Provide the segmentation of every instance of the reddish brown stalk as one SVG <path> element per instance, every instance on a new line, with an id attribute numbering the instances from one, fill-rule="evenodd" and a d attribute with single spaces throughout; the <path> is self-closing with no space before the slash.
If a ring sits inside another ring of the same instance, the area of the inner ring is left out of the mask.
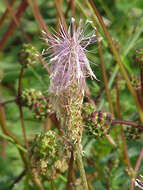
<path id="1" fill-rule="evenodd" d="M 67 32 L 67 26 L 65 18 L 60 6 L 59 7 L 59 2 L 56 0 L 54 0 L 54 1 L 56 8 L 58 16 L 58 17 L 64 26 L 64 27 L 66 30 Z"/>
<path id="2" fill-rule="evenodd" d="M 13 33 L 16 27 L 16 25 L 14 21 L 15 20 L 12 20 L 9 25 L 8 29 L 7 30 L 3 36 L 3 37 L 0 41 L 0 51 L 2 50 L 5 44 L 8 40 L 9 38 Z M 22 0 L 22 1 L 17 9 L 17 11 L 15 15 L 17 19 L 18 23 L 21 18 L 26 9 L 28 4 L 27 3 L 25 0 Z"/>
<path id="3" fill-rule="evenodd" d="M 75 0 L 71 0 L 71 5 L 72 13 L 72 17 L 75 18 L 76 13 Z"/>
<path id="4" fill-rule="evenodd" d="M 66 11 L 64 15 L 65 15 L 65 18 L 67 18 L 68 13 L 71 7 L 72 12 L 72 16 L 74 19 L 76 14 L 75 11 L 76 13 L 75 0 L 69 0 L 69 1 Z"/>
<path id="5" fill-rule="evenodd" d="M 0 19 L 0 28 L 1 28 L 8 14 L 9 13 L 8 8 L 7 8 L 4 13 Z M 16 1 L 17 0 L 11 0 L 9 4 L 11 7 L 13 6 Z"/>
<path id="6" fill-rule="evenodd" d="M 65 19 L 68 17 L 68 13 L 70 9 L 71 5 L 71 0 L 70 0 L 68 4 L 67 8 L 64 15 Z"/>
<path id="7" fill-rule="evenodd" d="M 122 123 L 120 123 L 121 133 L 122 142 L 123 148 L 123 152 L 125 161 L 128 166 L 128 168 L 132 171 L 133 169 L 131 165 L 130 160 L 128 154 L 127 146 L 125 137 L 123 128 Z M 117 98 L 116 99 L 117 111 L 117 115 L 120 120 L 122 118 L 121 113 L 120 97 L 120 95 L 118 85 L 118 80 L 115 85 Z M 119 79 L 118 77 L 117 80 Z"/>
<path id="8" fill-rule="evenodd" d="M 28 0 L 27 1 L 28 3 L 31 8 L 34 15 L 35 19 L 36 20 L 40 30 L 40 32 L 43 30 L 47 33 L 48 37 L 50 35 L 50 31 L 49 31 L 47 26 L 44 20 L 43 19 L 38 6 L 37 0 L 32 0 L 34 1 Z"/>
<path id="9" fill-rule="evenodd" d="M 123 120 L 115 119 L 116 120 L 112 120 L 111 124 L 112 126 L 118 124 L 123 125 L 121 124 L 126 125 L 127 125 L 138 128 L 141 127 L 143 127 L 143 124 L 141 124 L 135 123 L 137 122 Z"/>
<path id="10" fill-rule="evenodd" d="M 73 155 L 73 151 L 71 151 L 71 156 L 69 164 L 68 173 L 67 181 L 66 190 L 72 190 L 71 183 L 72 183 L 73 175 L 73 164 L 74 160 Z"/>
<path id="11" fill-rule="evenodd" d="M 18 98 L 17 102 L 18 104 L 20 116 L 21 123 L 23 135 L 26 148 L 28 149 L 28 141 L 27 140 L 25 128 L 23 116 L 22 106 L 20 97 L 21 95 L 22 81 L 23 74 L 24 72 L 24 68 L 22 67 L 19 75 L 18 88 L 17 96 Z"/>
<path id="12" fill-rule="evenodd" d="M 103 56 L 101 44 L 100 40 L 98 40 L 99 34 L 98 35 L 98 31 L 96 28 L 95 33 L 96 31 L 97 41 L 98 51 L 101 67 L 102 73 L 104 82 L 105 90 L 107 99 L 109 104 L 110 111 L 114 116 L 114 112 L 111 99 L 110 92 L 108 86 L 108 80 L 106 70 L 105 68 Z"/>
<path id="13" fill-rule="evenodd" d="M 135 90 L 138 100 L 139 101 L 141 106 L 143 107 L 143 99 L 142 86 L 140 90 L 140 87 L 139 89 L 135 89 Z"/>
<path id="14" fill-rule="evenodd" d="M 22 33 L 25 39 L 30 43 L 32 43 L 31 39 L 29 37 L 25 32 L 21 26 L 20 26 L 19 22 L 16 17 L 11 7 L 9 2 L 7 1 L 9 0 L 4 0 L 8 10 L 14 21 L 16 25 Z"/>

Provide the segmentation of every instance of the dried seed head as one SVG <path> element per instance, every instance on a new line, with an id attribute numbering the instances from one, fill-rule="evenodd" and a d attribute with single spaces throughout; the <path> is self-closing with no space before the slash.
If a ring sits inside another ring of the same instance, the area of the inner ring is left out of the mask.
<path id="1" fill-rule="evenodd" d="M 88 60 L 85 53 L 86 47 L 90 44 L 94 43 L 96 40 L 96 36 L 93 32 L 92 35 L 85 35 L 85 30 L 81 26 L 81 21 L 78 28 L 75 25 L 75 21 L 76 20 L 72 19 L 71 23 L 67 32 L 62 24 L 60 24 L 60 32 L 56 33 L 49 37 L 44 40 L 49 44 L 49 49 L 53 52 L 50 56 L 50 85 L 49 90 L 51 97 L 51 101 L 56 112 L 57 116 L 61 123 L 66 138 L 72 143 L 80 142 L 81 140 L 83 127 L 82 124 L 82 120 L 81 111 L 83 100 L 85 85 L 85 80 L 86 76 L 91 76 L 89 77 L 97 79 L 91 68 Z M 88 24 L 86 22 L 86 27 Z"/>
<path id="2" fill-rule="evenodd" d="M 60 95 L 62 91 L 63 91 L 73 84 L 75 80 L 76 81 L 78 82 L 78 86 L 79 90 L 80 88 L 84 89 L 85 85 L 85 78 L 87 75 L 91 77 L 96 79 L 96 77 L 92 71 L 88 60 L 85 53 L 86 51 L 86 47 L 91 44 L 93 44 L 96 40 L 96 36 L 93 32 L 92 35 L 85 35 L 85 31 L 84 29 L 88 24 L 87 22 L 86 25 L 83 29 L 81 26 L 81 21 L 79 27 L 77 27 L 76 28 L 74 19 L 73 18 L 67 33 L 62 23 L 61 25 L 60 23 L 60 32 L 56 33 L 49 37 L 45 38 L 46 43 L 50 46 L 48 48 L 52 50 L 52 54 L 50 56 L 50 64 L 51 62 L 50 71 L 51 73 L 50 78 L 51 78 L 49 91 L 55 94 L 56 95 Z"/>
<path id="3" fill-rule="evenodd" d="M 21 65 L 26 68 L 33 65 L 40 63 L 40 55 L 36 48 L 30 44 L 24 44 L 22 48 L 19 56 L 19 60 Z"/>

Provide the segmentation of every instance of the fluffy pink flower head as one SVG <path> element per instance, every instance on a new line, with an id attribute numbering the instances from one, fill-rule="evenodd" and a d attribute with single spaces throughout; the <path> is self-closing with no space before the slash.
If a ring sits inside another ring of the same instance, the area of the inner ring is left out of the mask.
<path id="1" fill-rule="evenodd" d="M 51 36 L 45 39 L 48 44 L 50 49 L 52 50 L 52 54 L 50 56 L 50 84 L 49 91 L 55 94 L 55 95 L 59 95 L 65 90 L 69 87 L 77 82 L 78 86 L 78 88 L 84 92 L 85 84 L 85 80 L 86 76 L 97 79 L 96 78 L 96 77 L 91 69 L 90 64 L 86 56 L 86 47 L 91 44 L 93 44 L 96 40 L 96 36 L 93 32 L 92 35 L 85 35 L 85 28 L 87 27 L 88 23 L 88 21 L 86 24 L 83 29 L 81 26 L 81 21 L 78 27 L 75 26 L 75 21 L 72 17 L 72 21 L 69 27 L 67 32 L 62 24 L 60 24 L 60 31 L 58 34 L 57 32 Z"/>

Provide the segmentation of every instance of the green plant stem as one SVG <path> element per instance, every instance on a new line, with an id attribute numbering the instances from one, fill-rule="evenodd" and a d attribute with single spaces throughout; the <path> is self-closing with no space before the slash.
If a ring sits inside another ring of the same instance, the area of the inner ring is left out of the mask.
<path id="1" fill-rule="evenodd" d="M 12 138 L 14 141 L 15 142 L 22 147 L 23 147 L 20 141 L 17 136 L 14 135 L 8 128 L 6 124 L 6 120 L 3 107 L 0 103 L 0 124 L 2 128 L 3 133 L 8 136 Z M 25 165 L 26 168 L 27 166 L 27 159 L 24 154 L 23 151 L 22 152 L 19 148 L 18 150 L 23 161 Z"/>
<path id="2" fill-rule="evenodd" d="M 134 99 L 135 103 L 137 107 L 141 122 L 143 122 L 143 111 L 138 100 L 135 92 L 132 86 L 128 76 L 125 69 L 124 70 L 124 66 L 123 66 L 119 55 L 116 49 L 113 44 L 112 40 L 108 31 L 109 30 L 107 30 L 102 18 L 99 13 L 94 4 L 92 0 L 89 0 L 89 2 L 91 5 L 101 25 L 103 29 L 105 35 L 108 41 L 112 52 L 115 58 L 115 59 L 119 65 L 121 72 L 126 81 L 128 88 Z"/>
<path id="3" fill-rule="evenodd" d="M 51 182 L 51 190 L 56 190 L 56 186 L 53 180 Z"/>
<path id="4" fill-rule="evenodd" d="M 75 145 L 75 150 L 74 150 L 76 154 L 77 163 L 78 165 L 81 177 L 83 188 L 85 190 L 89 190 L 88 187 L 86 176 L 83 163 L 82 158 L 82 148 L 80 144 L 78 143 L 76 144 Z"/>
<path id="5" fill-rule="evenodd" d="M 40 178 L 36 170 L 34 169 L 35 170 L 31 170 L 30 172 L 32 176 L 31 175 L 32 179 L 32 180 L 36 187 L 36 190 L 45 190 L 45 188 L 44 188 Z"/>

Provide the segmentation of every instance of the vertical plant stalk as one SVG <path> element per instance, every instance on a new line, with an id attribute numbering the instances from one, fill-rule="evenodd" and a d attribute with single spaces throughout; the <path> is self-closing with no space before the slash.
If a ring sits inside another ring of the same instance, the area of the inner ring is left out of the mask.
<path id="1" fill-rule="evenodd" d="M 19 109 L 21 123 L 23 135 L 24 139 L 25 145 L 28 151 L 28 143 L 27 139 L 26 134 L 24 123 L 23 114 L 21 102 L 20 96 L 21 96 L 22 81 L 23 74 L 24 72 L 24 67 L 22 67 L 19 75 L 18 87 L 17 98 L 18 96 L 18 101 L 17 101 Z"/>
<path id="2" fill-rule="evenodd" d="M 31 8 L 32 11 L 36 21 L 37 21 L 38 26 L 41 32 L 43 29 L 49 37 L 50 34 L 50 31 L 49 31 L 47 26 L 44 20 L 43 19 L 38 6 L 37 0 L 32 0 L 34 1 L 28 0 L 27 1 L 28 3 Z"/>
<path id="3" fill-rule="evenodd" d="M 92 0 L 88 0 L 94 11 L 102 27 L 106 37 L 108 41 L 112 52 L 115 58 L 115 59 L 119 65 L 121 72 L 126 81 L 128 88 L 134 99 L 136 106 L 137 107 L 141 122 L 143 122 L 143 109 L 142 109 L 138 100 L 135 92 L 130 81 L 125 69 L 124 70 L 124 66 L 123 66 L 119 55 L 116 49 L 113 44 L 112 40 L 108 31 L 109 30 L 107 30 L 102 18 L 99 13 L 95 5 Z"/>
<path id="4" fill-rule="evenodd" d="M 2 50 L 5 44 L 8 40 L 10 36 L 11 36 L 14 31 L 16 27 L 16 25 L 14 21 L 15 20 L 12 20 L 9 25 L 8 29 L 7 30 L 4 34 L 1 40 L 0 41 L 0 51 Z M 27 3 L 25 0 L 22 0 L 22 1 L 17 9 L 17 11 L 15 15 L 17 19 L 18 22 L 21 18 L 23 14 L 26 9 L 28 4 Z"/>
<path id="5" fill-rule="evenodd" d="M 32 176 L 31 175 L 32 179 L 32 180 L 35 185 L 37 190 L 45 190 L 45 188 L 44 188 L 42 183 L 36 170 L 34 170 L 30 171 L 30 172 Z"/>
<path id="6" fill-rule="evenodd" d="M 82 153 L 83 155 L 82 150 L 81 144 L 77 143 L 75 146 L 75 150 L 77 159 L 77 162 L 81 176 L 82 184 L 83 184 L 83 188 L 84 190 L 88 190 L 88 185 L 85 172 L 83 163 L 82 158 Z"/>
<path id="7" fill-rule="evenodd" d="M 67 8 L 65 12 L 64 17 L 67 18 L 68 17 L 68 13 L 71 7 L 72 13 L 72 17 L 75 18 L 76 7 L 75 4 L 75 0 L 69 0 Z"/>
<path id="8" fill-rule="evenodd" d="M 76 13 L 75 0 L 72 0 L 70 1 L 71 5 L 72 13 L 72 17 L 75 18 L 76 14 Z"/>
<path id="9" fill-rule="evenodd" d="M 103 53 L 102 52 L 101 43 L 99 39 L 98 41 L 99 33 L 98 35 L 98 30 L 97 29 L 95 30 L 97 38 L 98 52 L 101 66 L 103 78 L 104 82 L 105 90 L 107 98 L 109 105 L 110 112 L 114 115 L 114 112 L 112 103 L 110 94 L 108 86 L 108 81 L 106 72 L 104 64 Z"/>
<path id="10" fill-rule="evenodd" d="M 124 158 L 127 165 L 131 172 L 133 169 L 131 165 L 128 153 L 126 141 L 124 132 L 122 124 L 120 124 L 121 131 L 121 135 L 123 148 Z M 118 86 L 118 82 L 120 81 L 117 81 L 115 85 L 116 91 L 116 99 L 117 111 L 117 115 L 120 120 L 122 118 L 121 113 L 120 97 L 119 89 Z M 119 79 L 118 77 L 117 80 Z"/>
<path id="11" fill-rule="evenodd" d="M 66 30 L 67 32 L 67 26 L 64 15 L 61 9 L 61 6 L 59 6 L 59 2 L 56 0 L 54 0 L 55 5 L 56 7 L 57 13 L 59 17 L 59 18 L 62 22 L 64 26 L 64 27 Z"/>
<path id="12" fill-rule="evenodd" d="M 56 190 L 56 186 L 53 179 L 52 181 L 51 179 L 51 190 Z"/>
<path id="13" fill-rule="evenodd" d="M 73 151 L 71 151 L 71 156 L 69 164 L 68 173 L 67 182 L 66 186 L 66 190 L 72 190 L 72 189 L 71 185 L 73 176 L 72 177 L 73 173 L 73 161 L 74 163 Z"/>
<path id="14" fill-rule="evenodd" d="M 88 190 L 88 187 L 85 173 L 82 158 L 82 145 L 81 143 L 83 127 L 82 118 L 81 112 L 85 89 L 86 89 L 86 84 L 85 79 L 87 75 L 94 79 L 97 79 L 90 67 L 90 65 L 85 53 L 86 47 L 90 44 L 94 43 L 96 39 L 96 34 L 89 35 L 85 35 L 84 31 L 81 27 L 81 20 L 78 27 L 76 27 L 74 18 L 72 18 L 72 21 L 67 31 L 62 22 L 60 25 L 60 29 L 59 33 L 45 38 L 46 44 L 47 42 L 51 49 L 52 50 L 51 55 L 50 64 L 51 62 L 50 71 L 50 82 L 49 91 L 51 104 L 53 104 L 53 109 L 56 111 L 57 117 L 61 124 L 61 128 L 68 143 L 69 148 L 73 148 L 75 158 L 77 161 L 83 185 L 83 190 Z"/>

